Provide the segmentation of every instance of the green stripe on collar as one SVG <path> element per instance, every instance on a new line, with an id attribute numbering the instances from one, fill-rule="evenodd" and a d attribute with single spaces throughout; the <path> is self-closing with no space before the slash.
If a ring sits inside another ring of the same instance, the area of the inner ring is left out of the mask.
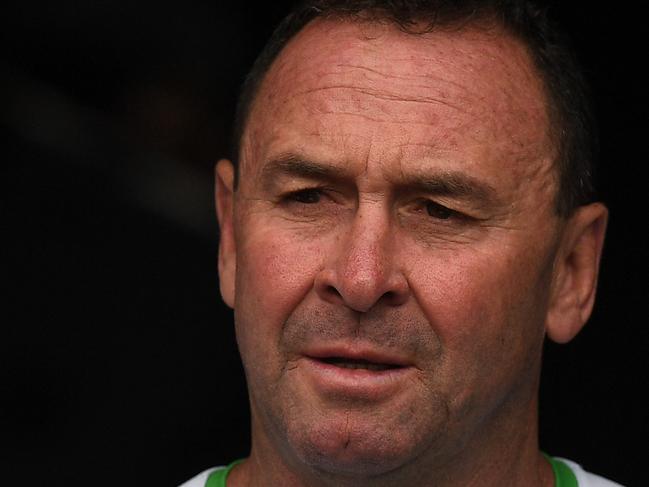
<path id="1" fill-rule="evenodd" d="M 226 467 L 218 469 L 214 471 L 209 475 L 205 484 L 205 487 L 226 487 L 226 481 L 227 477 L 234 466 L 243 461 L 242 459 L 233 462 Z"/>
<path id="2" fill-rule="evenodd" d="M 555 487 L 578 487 L 578 481 L 572 469 L 565 463 L 548 455 L 544 454 L 545 457 L 549 462 L 553 470 L 555 482 Z"/>

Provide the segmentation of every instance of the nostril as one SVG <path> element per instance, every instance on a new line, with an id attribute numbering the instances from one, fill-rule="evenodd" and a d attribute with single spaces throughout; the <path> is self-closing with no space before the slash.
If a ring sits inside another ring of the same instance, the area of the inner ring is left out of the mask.
<path id="1" fill-rule="evenodd" d="M 407 293 L 402 293 L 394 291 L 386 291 L 381 298 L 385 303 L 391 306 L 398 306 L 404 303 L 407 299 Z"/>
<path id="2" fill-rule="evenodd" d="M 331 296 L 332 297 L 338 298 L 342 299 L 342 295 L 340 293 L 334 286 L 328 285 L 326 288 L 325 292 Z"/>
<path id="3" fill-rule="evenodd" d="M 320 297 L 322 299 L 333 304 L 340 304 L 344 302 L 343 294 L 338 289 L 336 286 L 336 277 L 332 270 L 328 269 L 318 274 L 314 283 L 315 290 Z"/>

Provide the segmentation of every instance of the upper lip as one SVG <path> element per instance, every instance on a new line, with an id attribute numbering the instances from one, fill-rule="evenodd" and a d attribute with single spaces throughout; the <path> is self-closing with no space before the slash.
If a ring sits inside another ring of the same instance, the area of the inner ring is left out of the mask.
<path id="1" fill-rule="evenodd" d="M 322 360 L 331 358 L 346 359 L 352 361 L 365 361 L 371 363 L 405 367 L 412 365 L 411 362 L 401 355 L 390 352 L 369 348 L 345 346 L 332 346 L 328 347 L 319 347 L 306 351 L 303 355 L 309 358 Z"/>

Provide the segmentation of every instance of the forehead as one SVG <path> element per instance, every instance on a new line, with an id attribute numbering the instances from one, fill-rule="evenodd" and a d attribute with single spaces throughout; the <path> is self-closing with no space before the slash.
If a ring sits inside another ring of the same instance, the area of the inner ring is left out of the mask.
<path id="1" fill-rule="evenodd" d="M 254 101 L 242 143 L 242 163 L 254 171 L 275 152 L 308 150 L 348 164 L 358 159 L 381 161 L 383 167 L 392 160 L 422 161 L 460 159 L 467 170 L 476 170 L 506 160 L 513 173 L 530 170 L 529 160 L 546 161 L 552 160 L 546 99 L 543 85 L 526 49 L 521 43 L 497 29 L 476 28 L 445 29 L 423 34 L 408 34 L 387 23 L 339 21 L 319 19 L 310 23 L 289 42 L 270 68 Z"/>

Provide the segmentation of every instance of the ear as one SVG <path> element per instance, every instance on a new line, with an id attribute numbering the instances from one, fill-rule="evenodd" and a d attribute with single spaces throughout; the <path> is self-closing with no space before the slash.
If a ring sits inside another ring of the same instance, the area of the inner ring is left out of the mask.
<path id="1" fill-rule="evenodd" d="M 555 263 L 549 310 L 546 320 L 546 330 L 549 338 L 558 343 L 567 343 L 577 335 L 591 314 L 595 298 L 599 266 L 609 212 L 604 205 L 599 202 L 579 207 L 564 225 L 563 236 Z"/>
<path id="2" fill-rule="evenodd" d="M 236 248 L 233 225 L 234 189 L 234 167 L 230 160 L 223 159 L 218 161 L 215 168 L 215 190 L 216 208 L 220 231 L 218 258 L 219 277 L 221 294 L 224 301 L 229 307 L 234 308 L 236 264 Z"/>

